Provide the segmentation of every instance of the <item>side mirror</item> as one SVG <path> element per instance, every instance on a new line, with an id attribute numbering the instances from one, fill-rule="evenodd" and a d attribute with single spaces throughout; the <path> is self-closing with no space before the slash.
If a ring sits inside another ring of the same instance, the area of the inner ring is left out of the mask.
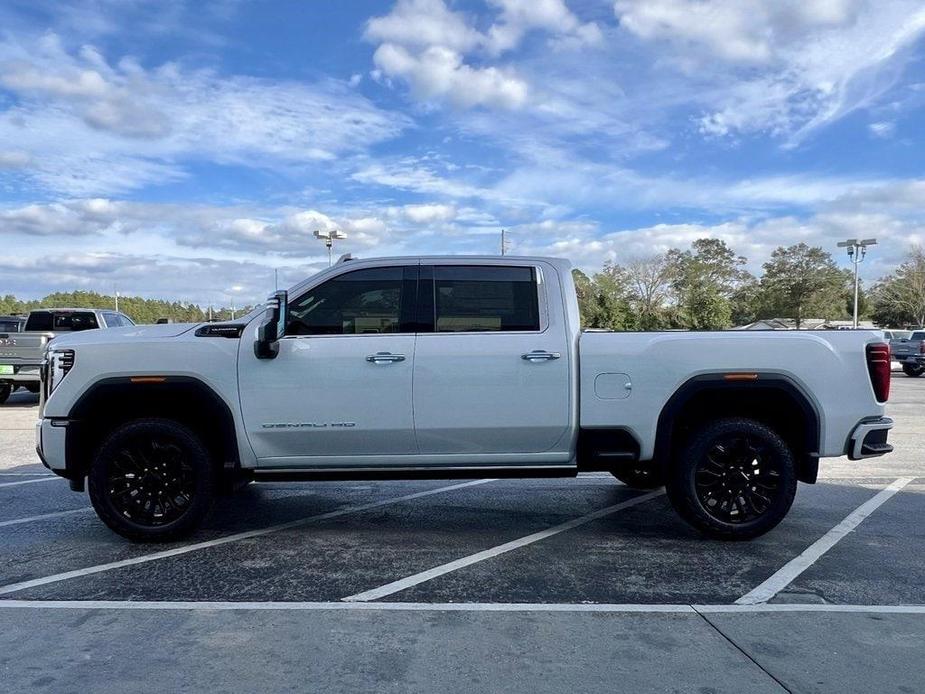
<path id="1" fill-rule="evenodd" d="M 268 299 L 265 317 L 257 331 L 257 338 L 254 345 L 255 356 L 259 359 L 274 359 L 279 353 L 279 340 L 285 333 L 285 327 L 287 323 L 288 295 L 287 291 L 278 291 Z"/>

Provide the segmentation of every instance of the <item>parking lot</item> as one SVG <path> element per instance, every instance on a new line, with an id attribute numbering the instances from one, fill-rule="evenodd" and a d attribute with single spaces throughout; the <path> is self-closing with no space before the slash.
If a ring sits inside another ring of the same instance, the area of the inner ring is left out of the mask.
<path id="1" fill-rule="evenodd" d="M 894 374 L 889 414 L 896 420 L 893 455 L 872 461 L 824 460 L 819 484 L 801 485 L 791 514 L 774 532 L 749 543 L 705 541 L 675 516 L 662 492 L 635 492 L 604 474 L 582 474 L 578 479 L 280 483 L 252 486 L 218 503 L 203 530 L 184 543 L 133 546 L 107 530 L 89 509 L 89 500 L 43 469 L 32 448 L 36 398 L 20 390 L 0 411 L 0 677 L 5 691 L 190 691 L 208 688 L 214 691 L 616 691 L 925 691 L 925 380 Z"/>

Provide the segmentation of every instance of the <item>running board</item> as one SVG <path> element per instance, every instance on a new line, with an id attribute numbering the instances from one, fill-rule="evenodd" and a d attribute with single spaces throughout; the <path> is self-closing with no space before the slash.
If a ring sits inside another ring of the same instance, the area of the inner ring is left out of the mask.
<path id="1" fill-rule="evenodd" d="M 398 480 L 421 479 L 467 479 L 490 478 L 544 478 L 575 477 L 579 469 L 573 465 L 549 465 L 547 466 L 499 466 L 390 468 L 386 467 L 366 468 L 336 468 L 280 469 L 264 468 L 241 471 L 257 482 L 311 481 L 326 480 Z"/>

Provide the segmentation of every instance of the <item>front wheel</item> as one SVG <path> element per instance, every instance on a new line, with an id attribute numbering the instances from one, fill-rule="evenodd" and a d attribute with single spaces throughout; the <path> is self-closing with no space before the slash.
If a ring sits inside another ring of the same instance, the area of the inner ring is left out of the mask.
<path id="1" fill-rule="evenodd" d="M 902 369 L 905 374 L 910 377 L 920 377 L 925 371 L 925 366 L 912 364 L 903 364 Z"/>
<path id="2" fill-rule="evenodd" d="M 688 446 L 678 455 L 667 483 L 667 493 L 673 505 L 683 519 L 712 538 L 727 540 L 744 540 L 760 536 L 775 527 L 786 515 L 793 503 L 797 482 L 794 457 L 787 443 L 773 430 L 763 423 L 743 418 L 728 418 L 709 423 L 693 436 Z"/>
<path id="3" fill-rule="evenodd" d="M 158 542 L 175 540 L 188 534 L 197 528 L 211 507 L 214 494 L 214 474 L 209 453 L 197 435 L 180 423 L 163 419 L 143 419 L 127 423 L 114 430 L 103 442 L 93 460 L 88 477 L 89 497 L 100 519 L 112 530 L 130 540 L 140 542 Z"/>

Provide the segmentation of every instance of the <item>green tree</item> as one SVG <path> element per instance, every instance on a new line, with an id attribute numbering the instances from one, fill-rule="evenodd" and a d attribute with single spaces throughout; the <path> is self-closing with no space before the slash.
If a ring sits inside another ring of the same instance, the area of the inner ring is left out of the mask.
<path id="1" fill-rule="evenodd" d="M 893 273 L 881 279 L 872 292 L 872 316 L 879 326 L 908 326 L 919 327 L 925 325 L 925 251 L 920 247 L 913 247 L 906 259 Z"/>
<path id="2" fill-rule="evenodd" d="M 723 240 L 712 238 L 703 238 L 695 241 L 689 251 L 673 249 L 666 254 L 671 268 L 671 285 L 675 306 L 683 325 L 692 329 L 725 329 L 732 323 L 733 305 L 738 289 L 752 279 L 745 269 L 746 259 L 737 255 Z"/>
<path id="3" fill-rule="evenodd" d="M 842 318 L 846 316 L 844 297 L 850 277 L 849 271 L 839 269 L 832 258 L 831 254 L 819 247 L 811 247 L 803 242 L 789 247 L 778 247 L 772 254 L 770 260 L 763 265 L 764 274 L 760 281 L 759 298 L 761 317 L 790 317 L 795 319 L 797 328 L 801 327 L 803 320 L 813 315 L 822 318 Z"/>

